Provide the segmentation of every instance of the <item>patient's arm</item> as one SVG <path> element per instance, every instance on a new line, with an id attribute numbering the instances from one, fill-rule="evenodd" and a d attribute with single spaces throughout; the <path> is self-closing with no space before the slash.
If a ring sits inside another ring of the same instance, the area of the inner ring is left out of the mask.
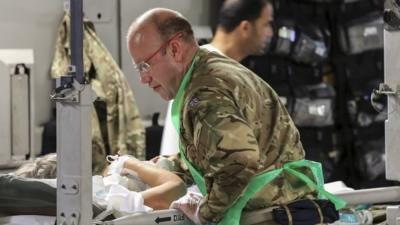
<path id="1" fill-rule="evenodd" d="M 173 201 L 178 199 L 186 193 L 186 187 L 184 183 L 178 176 L 171 172 L 163 169 L 161 169 L 149 164 L 138 160 L 134 158 L 125 161 L 124 168 L 132 170 L 136 172 L 140 179 L 145 183 L 150 186 L 150 188 L 140 193 L 143 195 L 144 200 L 144 204 L 155 209 L 167 209 Z"/>

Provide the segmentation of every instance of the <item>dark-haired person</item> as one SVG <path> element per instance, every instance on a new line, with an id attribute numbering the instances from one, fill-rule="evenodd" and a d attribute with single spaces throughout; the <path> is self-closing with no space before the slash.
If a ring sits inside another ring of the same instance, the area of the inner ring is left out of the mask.
<path id="1" fill-rule="evenodd" d="M 304 152 L 298 131 L 285 108 L 272 88 L 260 78 L 235 60 L 199 47 L 194 37 L 192 28 L 188 21 L 178 12 L 163 8 L 156 8 L 148 11 L 137 18 L 130 26 L 127 37 L 128 50 L 142 82 L 166 100 L 174 99 L 172 110 L 173 123 L 179 134 L 181 159 L 185 162 L 204 197 L 193 207 L 189 204 L 177 205 L 189 218 L 199 224 L 211 224 L 232 225 L 239 224 L 242 210 L 255 210 L 288 203 L 292 201 L 308 197 L 316 198 L 318 190 L 327 195 L 321 188 L 320 173 L 314 173 L 320 169 L 315 163 L 304 160 Z"/>
<path id="2" fill-rule="evenodd" d="M 241 61 L 246 57 L 250 55 L 257 55 L 264 54 L 272 37 L 273 33 L 271 22 L 273 21 L 273 8 L 271 3 L 267 0 L 226 0 L 223 5 L 220 11 L 218 23 L 215 34 L 210 45 L 223 54 L 237 61 Z"/>

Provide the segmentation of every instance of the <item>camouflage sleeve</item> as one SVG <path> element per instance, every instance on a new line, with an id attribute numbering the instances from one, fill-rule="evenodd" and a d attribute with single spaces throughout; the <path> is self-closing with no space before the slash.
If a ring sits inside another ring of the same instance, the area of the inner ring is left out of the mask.
<path id="1" fill-rule="evenodd" d="M 250 178 L 256 173 L 259 162 L 259 147 L 253 131 L 249 126 L 237 104 L 229 95 L 220 90 L 207 88 L 197 92 L 191 99 L 189 103 L 189 112 L 193 122 L 193 128 L 194 146 L 198 155 L 199 160 L 196 164 L 202 170 L 205 181 L 208 195 L 201 202 L 199 214 L 201 218 L 207 221 L 217 222 L 222 218 L 226 210 L 230 208 L 238 198 L 248 183 Z"/>
<path id="2" fill-rule="evenodd" d="M 141 119 L 139 109 L 136 102 L 133 92 L 128 85 L 127 80 L 121 80 L 122 86 L 121 88 L 123 92 L 123 96 L 125 105 L 123 112 L 125 117 L 126 115 L 125 121 L 120 121 L 120 124 L 125 122 L 126 130 L 126 143 L 127 149 L 126 153 L 133 155 L 137 158 L 143 160 L 145 159 L 145 129 Z"/>
<path id="3" fill-rule="evenodd" d="M 188 187 L 194 184 L 194 181 L 190 172 L 186 164 L 182 161 L 180 153 L 177 153 L 177 154 L 166 156 L 167 159 L 172 162 L 173 167 L 169 170 L 172 172 L 173 172 L 181 178 Z"/>
<path id="4" fill-rule="evenodd" d="M 92 171 L 93 175 L 101 175 L 103 171 L 107 164 L 105 159 L 106 157 L 106 152 L 104 144 L 104 141 L 101 135 L 100 126 L 98 116 L 95 108 L 93 106 L 92 108 Z"/>

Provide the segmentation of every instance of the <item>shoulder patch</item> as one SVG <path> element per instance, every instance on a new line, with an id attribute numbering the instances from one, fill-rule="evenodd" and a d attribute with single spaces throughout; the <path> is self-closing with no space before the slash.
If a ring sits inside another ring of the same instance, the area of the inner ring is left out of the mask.
<path id="1" fill-rule="evenodd" d="M 189 103 L 190 108 L 191 107 L 194 107 L 198 105 L 200 103 L 200 99 L 198 97 L 194 96 L 195 97 L 192 97 Z"/>

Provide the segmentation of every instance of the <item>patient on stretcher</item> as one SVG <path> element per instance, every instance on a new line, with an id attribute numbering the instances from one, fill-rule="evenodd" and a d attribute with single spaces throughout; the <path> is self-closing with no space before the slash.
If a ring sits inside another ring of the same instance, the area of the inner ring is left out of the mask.
<path id="1" fill-rule="evenodd" d="M 145 161 L 141 161 L 131 156 L 108 156 L 107 159 L 111 165 L 105 169 L 104 174 L 103 183 L 123 185 L 118 190 L 126 189 L 138 196 L 143 198 L 144 205 L 156 210 L 161 209 L 167 209 L 173 201 L 178 199 L 186 193 L 186 186 L 182 179 L 177 174 L 173 173 L 174 167 L 173 161 L 163 158 L 159 159 L 156 163 Z M 24 165 L 14 173 L 17 177 L 32 178 L 56 178 L 56 154 L 50 154 L 43 157 L 39 157 L 34 161 Z M 94 177 L 93 182 L 94 186 L 98 185 L 99 177 Z M 93 193 L 95 198 L 95 193 Z"/>

